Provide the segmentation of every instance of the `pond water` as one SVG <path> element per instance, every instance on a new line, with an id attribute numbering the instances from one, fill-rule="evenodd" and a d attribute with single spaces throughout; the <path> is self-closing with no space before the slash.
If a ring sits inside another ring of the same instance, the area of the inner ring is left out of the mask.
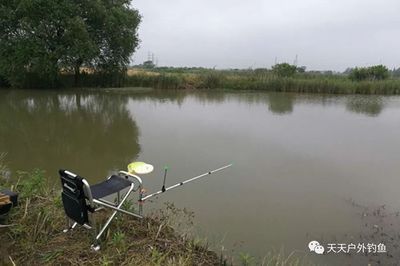
<path id="1" fill-rule="evenodd" d="M 400 210 L 400 140 L 400 97 L 311 95 L 275 93 L 202 91 L 198 92 L 162 91 L 143 89 L 106 89 L 78 91 L 0 90 L 0 152 L 7 152 L 7 163 L 12 173 L 18 170 L 42 169 L 58 183 L 57 169 L 63 168 L 69 169 L 85 177 L 92 183 L 101 180 L 113 171 L 126 168 L 128 163 L 137 159 L 155 165 L 155 172 L 143 177 L 147 191 L 160 190 L 164 166 L 170 166 L 167 183 L 171 185 L 184 179 L 233 162 L 233 167 L 163 195 L 149 205 L 148 210 L 162 207 L 164 202 L 174 202 L 179 209 L 185 207 L 194 212 L 197 231 L 218 249 L 221 243 L 228 249 L 233 248 L 237 253 L 246 252 L 260 259 L 271 250 L 284 249 L 287 255 L 294 249 L 319 263 L 330 264 L 342 259 L 346 255 L 320 256 L 308 253 L 308 242 L 315 239 L 323 243 L 345 241 L 339 236 L 357 234 L 363 224 L 354 202 L 367 206 L 385 205 L 393 211 Z M 376 238 L 377 243 L 384 240 Z"/>

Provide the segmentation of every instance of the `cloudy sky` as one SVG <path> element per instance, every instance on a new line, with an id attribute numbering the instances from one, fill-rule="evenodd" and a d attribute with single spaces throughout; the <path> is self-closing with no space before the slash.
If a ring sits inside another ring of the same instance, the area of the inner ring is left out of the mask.
<path id="1" fill-rule="evenodd" d="M 383 63 L 389 67 L 400 67 L 400 0 L 230 0 L 132 0 L 132 6 L 138 9 L 144 18 L 139 30 L 141 42 L 140 47 L 134 56 L 134 64 L 140 63 L 146 60 L 149 52 L 154 53 L 160 66 L 197 66 L 223 68 L 250 68 L 269 67 L 277 61 L 293 63 L 298 54 L 298 65 L 304 65 L 310 70 L 337 70 L 341 71 L 350 66 L 363 66 Z"/>

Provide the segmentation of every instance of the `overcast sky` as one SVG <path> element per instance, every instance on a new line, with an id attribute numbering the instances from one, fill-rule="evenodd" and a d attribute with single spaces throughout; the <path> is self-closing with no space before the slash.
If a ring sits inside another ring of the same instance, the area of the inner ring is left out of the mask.
<path id="1" fill-rule="evenodd" d="M 147 57 L 149 52 L 154 53 L 160 66 L 197 66 L 223 68 L 251 68 L 269 67 L 277 61 L 293 63 L 298 54 L 298 65 L 304 65 L 310 70 L 343 70 L 348 67 L 384 64 L 391 68 L 400 66 L 400 0 L 246 0 L 132 0 L 132 6 L 138 9 L 144 18 L 139 28 L 140 46 L 134 57 L 134 64 L 142 63 Z"/>

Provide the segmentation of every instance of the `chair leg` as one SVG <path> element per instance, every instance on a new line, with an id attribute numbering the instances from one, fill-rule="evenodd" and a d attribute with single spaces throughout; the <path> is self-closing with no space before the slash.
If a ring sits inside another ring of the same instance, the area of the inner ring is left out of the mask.
<path id="1" fill-rule="evenodd" d="M 67 228 L 62 231 L 65 233 L 66 233 L 71 229 L 70 220 L 67 216 L 66 218 Z"/>
<path id="2" fill-rule="evenodd" d="M 77 224 L 78 223 L 74 222 L 71 227 L 71 221 L 67 216 L 66 220 L 67 218 L 67 228 L 62 231 L 65 233 L 66 233 L 71 230 L 75 228 Z"/>
<path id="3" fill-rule="evenodd" d="M 139 204 L 139 214 L 142 215 L 143 215 L 143 206 L 142 202 L 137 203 Z"/>
<path id="4" fill-rule="evenodd" d="M 91 247 L 92 250 L 95 251 L 99 251 L 100 249 L 100 245 L 98 244 L 92 244 Z"/>
<path id="5" fill-rule="evenodd" d="M 114 218 L 118 211 L 114 211 L 105 224 L 101 229 L 99 234 L 97 235 L 96 240 L 99 240 L 101 236 L 107 228 L 111 222 Z M 130 188 L 127 193 L 126 193 L 124 197 L 117 207 L 119 209 L 120 209 L 125 201 L 133 190 L 134 189 L 134 185 L 132 184 Z"/>
<path id="6" fill-rule="evenodd" d="M 92 245 L 91 244 L 91 249 L 95 251 L 99 251 L 100 250 L 99 239 L 98 241 L 96 237 L 97 235 L 97 226 L 96 219 L 94 213 L 92 213 L 91 216 L 91 221 L 93 232 L 93 237 L 94 241 Z"/>

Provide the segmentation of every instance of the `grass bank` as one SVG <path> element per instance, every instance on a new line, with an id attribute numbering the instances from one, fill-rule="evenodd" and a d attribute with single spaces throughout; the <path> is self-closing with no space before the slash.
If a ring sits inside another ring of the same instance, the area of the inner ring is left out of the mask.
<path id="1" fill-rule="evenodd" d="M 83 229 L 78 227 L 67 233 L 62 232 L 66 225 L 65 217 L 60 197 L 60 189 L 50 186 L 39 170 L 31 173 L 19 173 L 18 181 L 10 186 L 20 193 L 20 199 L 19 206 L 14 209 L 6 220 L 0 223 L 12 226 L 0 228 L 0 265 L 55 265 L 83 265 L 212 265 L 221 265 L 221 258 L 214 252 L 210 251 L 206 244 L 202 244 L 188 237 L 175 231 L 166 212 L 160 212 L 142 220 L 133 219 L 122 215 L 112 223 L 111 227 L 103 239 L 101 252 L 94 252 L 90 248 L 92 238 L 90 230 Z M 107 218 L 110 213 L 104 212 L 103 219 Z M 7 186 L 3 179 L 1 187 Z M 179 211 L 174 210 L 175 215 L 180 215 Z"/>
<path id="2" fill-rule="evenodd" d="M 75 76 L 70 73 L 60 73 L 58 78 L 56 87 L 64 88 L 79 87 L 146 87 L 158 89 L 216 89 L 239 90 L 257 90 L 273 92 L 320 93 L 325 94 L 355 94 L 388 95 L 400 95 L 400 78 L 393 77 L 383 80 L 369 80 L 359 81 L 351 80 L 347 75 L 341 74 L 328 74 L 308 72 L 295 74 L 291 77 L 282 77 L 277 75 L 272 71 L 267 69 L 227 70 L 220 70 L 200 68 L 173 68 L 162 67 L 153 69 L 137 68 L 129 68 L 126 73 L 119 73 L 115 75 L 95 74 L 88 71 L 82 71 L 76 84 Z M 30 79 L 23 87 L 32 89 L 45 88 L 40 80 Z M 7 83 L 1 82 L 0 76 L 0 87 L 8 87 Z"/>
<path id="3" fill-rule="evenodd" d="M 264 70 L 202 70 L 168 69 L 155 69 L 151 70 L 139 69 L 130 69 L 127 74 L 123 83 L 124 86 L 141 87 L 151 87 L 159 89 L 218 89 L 241 90 L 259 90 L 277 92 L 319 93 L 336 94 L 370 94 L 393 95 L 400 94 L 400 79 L 393 79 L 370 81 L 352 81 L 347 76 L 339 75 L 317 75 L 305 73 L 299 73 L 292 77 L 278 77 L 270 71 Z"/>

